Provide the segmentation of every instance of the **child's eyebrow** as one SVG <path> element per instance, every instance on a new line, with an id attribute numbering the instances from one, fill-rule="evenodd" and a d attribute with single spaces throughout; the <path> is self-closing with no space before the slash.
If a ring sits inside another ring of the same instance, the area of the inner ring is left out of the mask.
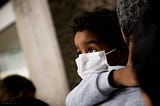
<path id="1" fill-rule="evenodd" d="M 92 40 L 85 43 L 87 44 L 85 45 L 96 44 L 98 43 L 98 41 Z"/>

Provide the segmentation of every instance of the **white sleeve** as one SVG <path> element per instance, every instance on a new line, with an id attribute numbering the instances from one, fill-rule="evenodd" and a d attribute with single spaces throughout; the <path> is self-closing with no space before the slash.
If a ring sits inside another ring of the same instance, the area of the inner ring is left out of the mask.
<path id="1" fill-rule="evenodd" d="M 103 72 L 91 74 L 87 76 L 81 81 L 79 85 L 78 85 L 67 95 L 66 99 L 65 103 L 66 101 L 66 106 L 91 106 L 101 102 L 105 100 L 109 97 L 109 95 L 112 91 L 118 89 L 116 88 L 111 87 L 108 81 L 108 79 L 109 73 L 112 71 L 101 71 Z"/>

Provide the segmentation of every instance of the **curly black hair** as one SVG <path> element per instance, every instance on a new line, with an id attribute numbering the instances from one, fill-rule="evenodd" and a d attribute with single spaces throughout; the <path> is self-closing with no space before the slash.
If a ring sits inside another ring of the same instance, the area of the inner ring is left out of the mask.
<path id="1" fill-rule="evenodd" d="M 117 0 L 117 7 L 116 9 L 119 21 L 119 23 L 123 31 L 127 38 L 128 37 L 129 37 L 133 30 L 135 25 L 137 22 L 140 16 L 142 16 L 146 7 L 148 6 L 148 0 Z"/>
<path id="2" fill-rule="evenodd" d="M 85 12 L 81 14 L 74 18 L 74 20 L 72 26 L 72 30 L 74 35 L 77 33 L 75 32 L 81 31 L 88 30 L 95 34 L 98 38 L 98 39 L 106 44 L 112 48 L 118 47 L 122 47 L 126 44 L 125 43 L 122 36 L 119 24 L 117 15 L 115 10 L 109 10 L 105 8 L 97 8 L 93 11 Z"/>

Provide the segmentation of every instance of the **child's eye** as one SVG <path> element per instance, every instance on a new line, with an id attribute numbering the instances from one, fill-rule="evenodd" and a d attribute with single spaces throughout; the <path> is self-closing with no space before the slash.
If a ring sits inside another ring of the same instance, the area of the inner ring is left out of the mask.
<path id="1" fill-rule="evenodd" d="M 90 48 L 88 50 L 89 53 L 96 52 L 97 50 Z"/>
<path id="2" fill-rule="evenodd" d="M 78 56 L 79 54 L 83 54 L 82 53 L 81 51 L 77 51 Z"/>

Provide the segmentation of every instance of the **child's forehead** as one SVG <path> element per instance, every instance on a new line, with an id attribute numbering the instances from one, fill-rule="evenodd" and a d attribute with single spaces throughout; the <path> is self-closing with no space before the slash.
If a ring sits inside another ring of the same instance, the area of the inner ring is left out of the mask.
<path id="1" fill-rule="evenodd" d="M 80 42 L 86 41 L 84 42 L 88 41 L 93 40 L 97 41 L 98 39 L 98 37 L 96 36 L 97 35 L 89 31 L 85 30 L 84 31 L 80 31 L 75 34 L 74 40 L 75 42 L 79 42 L 82 41 Z"/>

